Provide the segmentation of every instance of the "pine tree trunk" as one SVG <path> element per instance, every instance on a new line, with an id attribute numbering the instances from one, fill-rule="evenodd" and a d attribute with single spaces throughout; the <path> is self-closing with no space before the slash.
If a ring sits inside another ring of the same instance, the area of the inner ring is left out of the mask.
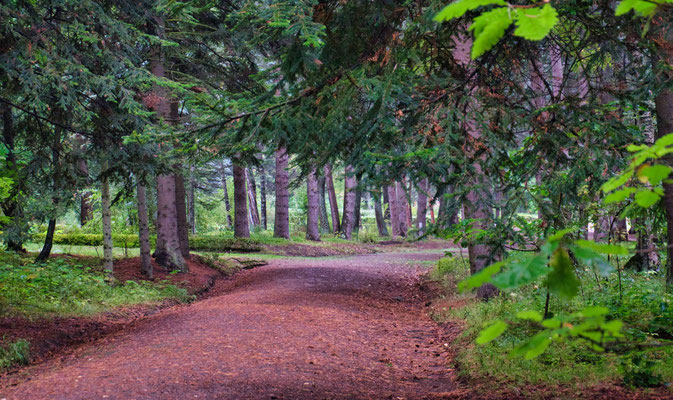
<path id="1" fill-rule="evenodd" d="M 358 232 L 362 224 L 361 221 L 361 211 L 362 195 L 363 193 L 361 189 L 357 189 L 355 192 L 354 209 L 354 224 L 353 226 L 355 231 Z"/>
<path id="2" fill-rule="evenodd" d="M 48 228 L 46 234 L 44 243 L 41 251 L 36 259 L 36 262 L 42 262 L 48 259 L 52 250 L 54 233 L 56 224 L 56 219 L 50 219 L 48 223 Z"/>
<path id="3" fill-rule="evenodd" d="M 667 227 L 667 246 L 666 283 L 669 287 L 673 286 L 673 184 L 669 183 L 663 183 L 664 191 L 664 195 L 662 200 L 664 208 Z M 668 134 L 673 133 L 673 90 L 662 90 L 655 99 L 657 115 L 657 125 L 656 140 Z M 669 154 L 662 159 L 664 164 L 673 167 L 673 157 Z"/>
<path id="4" fill-rule="evenodd" d="M 253 227 L 261 226 L 259 225 L 261 224 L 257 203 L 256 186 L 255 179 L 252 168 L 246 169 L 248 186 L 249 210 Z"/>
<path id="5" fill-rule="evenodd" d="M 112 235 L 111 212 L 110 186 L 108 177 L 103 177 L 101 185 L 101 199 L 102 217 L 103 239 L 103 262 L 104 268 L 109 279 L 113 277 L 113 246 Z M 107 169 L 107 163 L 104 163 L 103 169 Z"/>
<path id="6" fill-rule="evenodd" d="M 392 232 L 392 238 L 401 237 L 399 216 L 400 216 L 396 186 L 397 186 L 394 181 L 387 189 L 388 194 L 389 206 L 389 210 Z"/>
<path id="7" fill-rule="evenodd" d="M 248 220 L 248 212 L 247 208 L 248 196 L 248 192 L 246 182 L 246 175 L 245 168 L 234 163 L 233 168 L 234 194 L 234 237 L 239 238 L 249 238 L 250 234 Z"/>
<path id="8" fill-rule="evenodd" d="M 60 127 L 56 127 L 54 131 L 54 141 L 52 144 L 52 167 L 54 172 L 53 174 L 52 189 L 55 191 L 60 188 L 60 153 L 62 129 Z M 36 262 L 44 262 L 50 255 L 53 244 L 53 237 L 55 232 L 56 222 L 56 218 L 54 217 L 49 220 L 48 227 L 43 247 L 36 259 Z M 52 202 L 55 209 L 59 202 L 58 197 L 53 197 Z"/>
<path id="9" fill-rule="evenodd" d="M 284 147 L 280 147 L 275 153 L 275 177 L 276 197 L 275 210 L 274 233 L 274 237 L 290 239 L 289 226 L 289 176 L 288 165 L 289 157 Z"/>
<path id="10" fill-rule="evenodd" d="M 225 204 L 225 208 L 227 216 L 227 224 L 229 229 L 232 229 L 233 225 L 231 215 L 231 209 L 228 190 L 227 183 L 226 172 L 223 161 L 219 163 L 222 171 L 222 183 L 224 200 Z"/>
<path id="11" fill-rule="evenodd" d="M 318 198 L 319 206 L 319 220 L 321 231 L 324 233 L 329 233 L 330 229 L 329 218 L 327 212 L 325 195 L 326 189 L 326 179 L 322 174 L 318 179 L 318 190 L 319 200 Z"/>
<path id="12" fill-rule="evenodd" d="M 267 230 L 267 209 L 266 186 L 266 175 L 262 167 L 258 171 L 260 179 L 260 189 L 261 211 L 261 223 L 264 230 Z"/>
<path id="13" fill-rule="evenodd" d="M 324 168 L 324 172 L 326 181 L 326 185 L 327 195 L 329 201 L 331 213 L 332 227 L 334 234 L 341 231 L 339 211 L 338 207 L 336 194 L 332 174 L 332 168 L 330 164 L 326 164 Z"/>
<path id="14" fill-rule="evenodd" d="M 92 219 L 93 207 L 91 201 L 91 197 L 92 193 L 89 191 L 84 191 L 80 196 L 80 226 L 84 226 Z"/>
<path id="15" fill-rule="evenodd" d="M 157 238 L 154 255 L 156 262 L 169 270 L 176 270 L 182 272 L 187 272 L 187 265 L 181 251 L 180 240 L 178 233 L 178 215 L 176 203 L 176 198 L 175 175 L 161 175 L 157 177 L 157 220 L 156 218 Z"/>
<path id="16" fill-rule="evenodd" d="M 343 213 L 342 230 L 345 238 L 348 240 L 352 240 L 352 232 L 354 227 L 355 199 L 355 189 L 357 185 L 356 177 L 352 175 L 353 171 L 353 166 L 347 165 L 345 171 L 345 175 L 344 179 L 345 183 L 344 188 L 344 206 Z"/>
<path id="17" fill-rule="evenodd" d="M 419 236 L 421 236 L 426 232 L 427 206 L 428 201 L 427 197 L 428 179 L 426 178 L 419 181 L 418 186 L 417 214 L 417 228 Z"/>
<path id="18" fill-rule="evenodd" d="M 408 227 L 407 223 L 409 218 L 409 207 L 408 202 L 404 188 L 403 183 L 397 181 L 396 185 L 397 197 L 398 195 L 397 203 L 398 211 L 399 213 L 397 219 L 400 226 L 399 232 L 400 236 L 405 237 L 407 236 L 407 231 Z"/>
<path id="19" fill-rule="evenodd" d="M 372 192 L 372 194 L 374 201 L 375 215 L 378 232 L 380 237 L 384 237 L 389 235 L 384 218 L 381 201 L 381 192 Z"/>
<path id="20" fill-rule="evenodd" d="M 189 228 L 187 220 L 186 197 L 186 192 L 184 184 L 184 178 L 181 173 L 177 173 L 174 175 L 175 187 L 177 222 L 177 226 L 180 250 L 184 259 L 190 259 L 189 240 Z"/>
<path id="21" fill-rule="evenodd" d="M 319 197 L 318 190 L 317 173 L 315 168 L 313 168 L 307 177 L 307 200 L 308 204 L 307 217 L 307 224 L 306 239 L 313 241 L 320 241 L 319 220 Z"/>
<path id="22" fill-rule="evenodd" d="M 153 268 L 151 263 L 150 254 L 151 250 L 150 243 L 148 216 L 146 190 L 145 186 L 139 182 L 137 185 L 137 202 L 138 214 L 139 236 L 141 267 L 141 273 L 149 279 L 153 279 Z"/>
<path id="23" fill-rule="evenodd" d="M 194 168 L 192 165 L 190 168 L 190 181 L 188 199 L 188 208 L 189 226 L 189 230 L 192 235 L 196 234 L 196 225 L 195 204 L 195 200 L 196 182 L 194 176 Z"/>

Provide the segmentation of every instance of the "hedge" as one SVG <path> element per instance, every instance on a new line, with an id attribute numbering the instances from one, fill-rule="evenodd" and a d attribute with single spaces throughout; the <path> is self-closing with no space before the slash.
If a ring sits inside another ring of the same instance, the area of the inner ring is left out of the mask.
<path id="1" fill-rule="evenodd" d="M 224 251 L 253 252 L 260 251 L 261 247 L 259 242 L 249 239 L 245 239 L 208 235 L 195 235 L 190 237 L 190 249 L 197 251 Z M 69 234 L 55 234 L 53 243 L 63 245 L 92 246 L 103 246 L 103 234 L 91 234 L 71 233 Z M 139 242 L 138 235 L 113 235 L 113 246 L 123 248 L 135 248 L 139 247 Z M 37 242 L 44 241 L 46 235 L 45 233 L 33 235 L 33 240 Z M 153 248 L 156 243 L 156 235 L 151 235 L 150 241 Z"/>

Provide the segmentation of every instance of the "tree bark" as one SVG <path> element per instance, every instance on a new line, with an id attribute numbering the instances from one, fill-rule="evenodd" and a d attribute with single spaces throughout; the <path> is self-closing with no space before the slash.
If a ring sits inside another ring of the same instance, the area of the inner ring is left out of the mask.
<path id="1" fill-rule="evenodd" d="M 248 180 L 247 178 L 249 193 L 248 191 L 249 205 L 249 210 L 252 222 L 254 227 L 260 226 L 261 222 L 259 212 L 257 205 L 257 201 L 256 184 L 255 179 L 252 168 L 247 168 L 247 172 Z"/>
<path id="2" fill-rule="evenodd" d="M 48 228 L 46 234 L 44 243 L 41 251 L 36 259 L 36 262 L 42 262 L 46 260 L 50 255 L 52 248 L 53 244 L 53 240 L 55 229 L 56 223 L 56 219 L 50 219 L 48 223 Z"/>
<path id="3" fill-rule="evenodd" d="M 3 124 L 3 142 L 7 150 L 5 161 L 6 168 L 12 175 L 13 182 L 9 192 L 9 196 L 2 204 L 2 210 L 5 216 L 12 218 L 12 220 L 2 228 L 7 235 L 6 244 L 8 251 L 25 252 L 23 248 L 23 233 L 27 231 L 25 224 L 23 222 L 23 209 L 20 200 L 21 192 L 21 175 L 17 164 L 15 152 L 15 145 L 16 129 L 15 131 L 12 107 L 7 105 L 2 112 Z"/>
<path id="4" fill-rule="evenodd" d="M 192 235 L 196 234 L 196 225 L 195 204 L 195 200 L 196 182 L 194 176 L 194 168 L 192 165 L 190 168 L 190 174 L 188 200 L 188 210 L 189 226 L 189 230 Z"/>
<path id="5" fill-rule="evenodd" d="M 260 168 L 258 171 L 260 182 L 260 189 L 261 211 L 261 223 L 264 230 L 267 230 L 267 209 L 266 186 L 266 175 L 264 169 Z"/>
<path id="6" fill-rule="evenodd" d="M 397 186 L 394 181 L 387 189 L 388 194 L 389 206 L 389 210 L 392 232 L 392 238 L 401 236 L 399 216 L 400 215 L 396 187 Z"/>
<path id="7" fill-rule="evenodd" d="M 113 246 L 112 235 L 110 187 L 108 176 L 104 176 L 101 183 L 101 198 L 102 218 L 103 240 L 103 255 L 104 267 L 108 279 L 113 278 Z M 105 162 L 103 168 L 107 170 L 107 162 Z"/>
<path id="8" fill-rule="evenodd" d="M 151 263 L 150 254 L 151 250 L 150 243 L 147 204 L 146 187 L 138 181 L 137 188 L 137 200 L 138 214 L 139 236 L 140 253 L 141 263 L 141 273 L 149 279 L 153 279 L 153 268 Z"/>
<path id="9" fill-rule="evenodd" d="M 177 222 L 177 226 L 180 250 L 184 259 L 190 259 L 189 240 L 189 229 L 187 219 L 186 200 L 186 192 L 184 184 L 184 178 L 181 173 L 177 173 L 174 175 L 175 187 Z"/>
<path id="10" fill-rule="evenodd" d="M 417 228 L 419 236 L 421 236 L 425 233 L 426 229 L 427 213 L 427 205 L 428 201 L 427 199 L 428 179 L 426 178 L 419 181 L 418 186 L 417 213 Z"/>
<path id="11" fill-rule="evenodd" d="M 313 168 L 307 177 L 307 199 L 308 203 L 307 218 L 307 224 L 306 239 L 313 241 L 320 241 L 319 218 L 319 198 L 317 176 L 316 168 Z"/>
<path id="12" fill-rule="evenodd" d="M 334 234 L 341 231 L 339 211 L 338 207 L 337 200 L 332 174 L 332 168 L 330 164 L 326 164 L 324 168 L 324 172 L 326 181 L 326 187 L 331 213 L 332 227 Z"/>
<path id="13" fill-rule="evenodd" d="M 157 229 L 157 239 L 154 255 L 156 262 L 169 270 L 176 270 L 182 272 L 187 272 L 187 265 L 181 251 L 180 240 L 178 233 L 178 219 L 176 201 L 176 194 L 175 175 L 161 175 L 157 177 L 157 217 L 156 221 Z"/>
<path id="14" fill-rule="evenodd" d="M 250 234 L 248 222 L 248 212 L 247 208 L 248 196 L 248 192 L 246 182 L 246 175 L 245 168 L 235 163 L 233 165 L 234 195 L 234 237 L 241 238 L 249 238 Z"/>
<path id="15" fill-rule="evenodd" d="M 318 198 L 319 208 L 319 220 L 321 231 L 324 233 L 329 233 L 330 229 L 329 218 L 327 212 L 325 195 L 326 189 L 326 179 L 322 174 L 318 179 L 318 192 L 319 200 Z"/>
<path id="16" fill-rule="evenodd" d="M 396 183 L 397 188 L 396 188 L 398 199 L 397 201 L 399 213 L 398 218 L 398 222 L 400 225 L 400 235 L 404 237 L 408 236 L 407 235 L 409 214 L 409 206 L 408 202 L 404 188 L 404 185 L 401 181 Z"/>
<path id="17" fill-rule="evenodd" d="M 363 193 L 361 189 L 357 189 L 355 192 L 354 207 L 354 222 L 353 226 L 356 232 L 358 232 L 362 224 L 361 219 L 361 211 L 362 195 Z"/>
<path id="18" fill-rule="evenodd" d="M 663 183 L 664 195 L 662 200 L 665 212 L 667 227 L 667 253 L 666 276 L 666 283 L 669 287 L 673 286 L 673 184 L 669 183 Z M 656 110 L 657 114 L 657 125 L 656 140 L 668 134 L 673 133 L 673 90 L 662 90 L 655 99 Z M 669 154 L 662 159 L 663 163 L 673 168 L 673 157 Z"/>
<path id="19" fill-rule="evenodd" d="M 275 153 L 275 160 L 276 174 L 275 178 L 276 196 L 275 212 L 274 231 L 274 237 L 290 239 L 289 226 L 289 176 L 288 165 L 289 157 L 284 147 L 280 147 Z"/>
<path id="20" fill-rule="evenodd" d="M 352 175 L 353 171 L 353 167 L 349 165 L 345 167 L 344 188 L 344 204 L 342 226 L 342 230 L 345 238 L 348 240 L 352 240 L 352 232 L 354 227 L 355 199 L 355 189 L 357 185 L 356 177 Z"/>
<path id="21" fill-rule="evenodd" d="M 381 201 L 381 192 L 372 192 L 372 194 L 374 201 L 375 215 L 378 232 L 379 236 L 384 237 L 389 235 L 384 218 Z"/>
<path id="22" fill-rule="evenodd" d="M 227 224 L 229 229 L 232 229 L 233 225 L 231 214 L 231 209 L 228 191 L 226 173 L 225 167 L 223 162 L 220 162 L 220 166 L 222 171 L 222 183 L 224 200 L 225 204 L 225 208 L 227 216 Z"/>

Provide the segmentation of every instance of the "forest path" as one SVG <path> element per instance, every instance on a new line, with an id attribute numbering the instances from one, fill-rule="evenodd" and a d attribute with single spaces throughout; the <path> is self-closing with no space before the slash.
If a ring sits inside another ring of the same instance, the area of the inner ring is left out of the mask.
<path id="1" fill-rule="evenodd" d="M 249 399 L 411 399 L 452 397 L 460 394 L 450 366 L 449 347 L 443 339 L 446 335 L 427 315 L 419 276 L 428 269 L 419 262 L 440 259 L 442 252 L 384 253 L 340 258 L 272 260 L 268 266 L 243 272 L 228 282 L 220 294 L 193 304 L 169 309 L 152 316 L 124 331 L 82 348 L 70 356 L 28 368 L 14 384 L 0 389 L 2 399 Z"/>

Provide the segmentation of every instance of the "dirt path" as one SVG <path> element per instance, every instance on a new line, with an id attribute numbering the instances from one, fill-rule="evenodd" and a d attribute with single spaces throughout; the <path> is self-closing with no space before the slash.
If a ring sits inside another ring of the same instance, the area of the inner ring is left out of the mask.
<path id="1" fill-rule="evenodd" d="M 194 399 L 311 399 L 372 398 L 413 399 L 450 397 L 459 393 L 449 363 L 448 347 L 442 339 L 446 334 L 427 317 L 418 278 L 425 268 L 412 265 L 414 261 L 437 260 L 441 253 L 386 253 L 335 259 L 281 259 L 261 268 L 244 272 L 228 283 L 222 294 L 191 305 L 169 309 L 151 317 L 123 332 L 81 349 L 62 360 L 54 360 L 25 370 L 0 389 L 0 399 Z"/>

